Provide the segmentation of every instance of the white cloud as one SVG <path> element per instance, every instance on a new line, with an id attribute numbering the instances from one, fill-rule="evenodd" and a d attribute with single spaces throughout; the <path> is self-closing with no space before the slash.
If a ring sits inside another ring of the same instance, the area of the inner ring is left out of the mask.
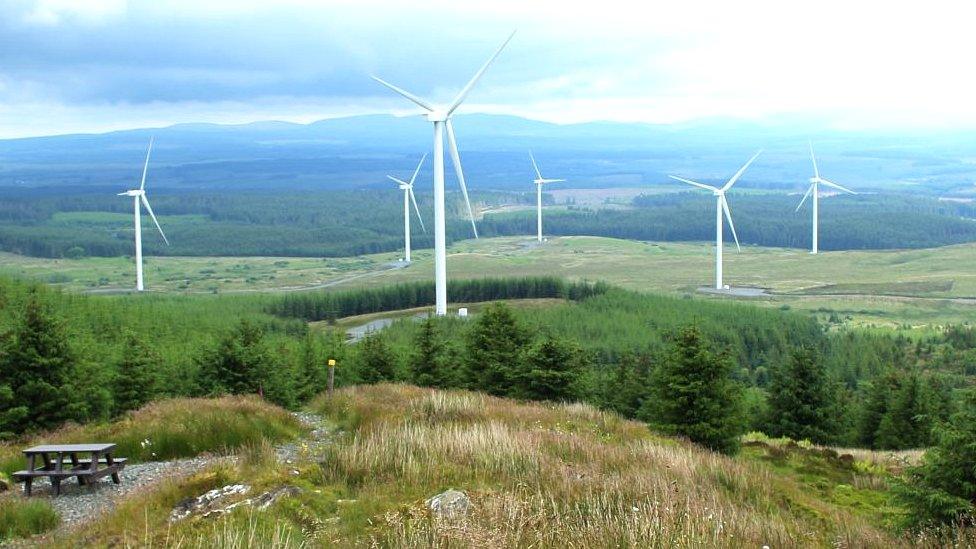
<path id="1" fill-rule="evenodd" d="M 976 85 L 976 72 L 971 70 L 971 22 L 976 20 L 976 4 L 938 0 L 904 4 L 823 0 L 812 5 L 773 1 L 655 3 L 497 0 L 491 2 L 344 0 L 282 0 L 272 3 L 256 0 L 99 0 L 93 1 L 39 0 L 20 4 L 32 25 L 59 26 L 67 40 L 81 23 L 109 34 L 121 28 L 135 29 L 121 39 L 105 40 L 104 69 L 119 78 L 90 82 L 101 57 L 96 48 L 84 59 L 86 66 L 60 64 L 55 71 L 39 64 L 34 74 L 15 76 L 0 70 L 0 111 L 6 112 L 0 136 L 22 135 L 30 132 L 105 128 L 151 120 L 166 121 L 278 118 L 297 119 L 367 110 L 405 110 L 404 102 L 365 80 L 374 71 L 421 95 L 447 101 L 508 30 L 518 26 L 519 34 L 471 97 L 464 109 L 513 113 L 560 122 L 601 119 L 676 122 L 706 117 L 762 118 L 784 114 L 815 114 L 838 126 L 976 126 L 976 103 L 969 98 Z M 157 88 L 139 88 L 139 95 L 112 94 L 113 86 L 125 92 L 141 85 L 135 75 Z M 140 58 L 119 60 L 118 49 L 131 47 L 142 53 Z M 163 96 L 172 91 L 202 91 L 199 97 Z M 168 90 L 157 84 L 169 75 L 179 77 Z M 41 126 L 26 118 L 30 111 L 49 121 Z M 70 93 L 87 84 L 98 93 Z M 281 98 L 297 95 L 308 98 L 292 103 Z M 147 33 L 146 43 L 127 44 Z M 89 77 L 72 79 L 70 71 Z M 57 52 L 43 59 L 57 61 Z"/>

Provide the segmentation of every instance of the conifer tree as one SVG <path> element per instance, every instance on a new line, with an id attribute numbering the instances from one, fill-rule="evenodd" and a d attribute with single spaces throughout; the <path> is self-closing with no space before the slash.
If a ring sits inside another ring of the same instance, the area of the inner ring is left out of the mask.
<path id="1" fill-rule="evenodd" d="M 578 384 L 583 366 L 582 353 L 577 347 L 550 335 L 530 349 L 525 356 L 518 374 L 514 393 L 521 398 L 552 401 L 572 401 L 579 397 Z"/>
<path id="2" fill-rule="evenodd" d="M 396 358 L 382 337 L 377 332 L 369 332 L 359 343 L 357 351 L 357 364 L 361 381 L 365 383 L 377 383 L 387 381 L 393 381 L 396 377 Z"/>
<path id="3" fill-rule="evenodd" d="M 909 511 L 909 521 L 914 526 L 930 526 L 944 524 L 971 526 L 976 525 L 976 437 L 976 390 L 970 390 L 964 392 L 960 401 L 958 411 L 952 415 L 948 423 L 939 429 L 935 446 L 926 452 L 920 465 L 910 470 L 906 481 L 897 486 L 896 493 Z"/>
<path id="4" fill-rule="evenodd" d="M 306 402 L 326 388 L 327 382 L 327 360 L 323 354 L 320 342 L 315 334 L 309 331 L 306 335 L 302 343 L 299 368 L 299 382 L 296 386 L 296 397 L 299 402 Z"/>
<path id="5" fill-rule="evenodd" d="M 832 394 L 822 367 L 813 351 L 809 349 L 801 348 L 794 351 L 788 361 L 775 370 L 769 387 L 768 405 L 769 409 L 766 427 L 768 434 L 778 437 L 787 437 L 797 440 L 809 440 L 816 443 L 825 444 L 830 440 L 830 419 L 829 414 Z"/>
<path id="6" fill-rule="evenodd" d="M 0 418 L 5 422 L 0 431 L 12 433 L 52 428 L 67 420 L 71 401 L 68 387 L 71 375 L 77 364 L 77 358 L 70 345 L 63 321 L 51 313 L 41 300 L 37 290 L 32 288 L 26 302 L 23 316 L 6 343 L 5 351 L 0 370 L 5 387 L 2 391 L 4 398 L 0 398 Z"/>
<path id="7" fill-rule="evenodd" d="M 608 403 L 608 407 L 625 417 L 632 418 L 636 417 L 644 401 L 651 391 L 650 384 L 650 378 L 654 362 L 648 353 L 627 354 L 622 357 L 607 388 L 608 393 L 604 400 Z"/>
<path id="8" fill-rule="evenodd" d="M 503 303 L 493 303 L 483 311 L 468 334 L 467 343 L 466 383 L 469 388 L 500 396 L 508 396 L 513 394 L 515 378 L 518 371 L 522 351 L 529 341 L 529 336 L 526 330 L 520 325 L 509 307 Z"/>
<path id="9" fill-rule="evenodd" d="M 445 352 L 445 344 L 432 317 L 428 316 L 424 321 L 415 337 L 414 344 L 415 350 L 410 363 L 410 370 L 413 383 L 420 386 L 440 388 L 446 388 L 454 385 L 453 372 L 446 359 Z"/>
<path id="10" fill-rule="evenodd" d="M 930 440 L 930 431 L 932 427 L 927 411 L 928 407 L 923 396 L 923 389 L 918 374 L 914 372 L 901 377 L 896 391 L 890 395 L 888 407 L 879 424 L 875 439 L 875 447 L 883 449 L 900 449 L 919 448 L 928 444 Z"/>
<path id="11" fill-rule="evenodd" d="M 652 374 L 652 396 L 643 403 L 638 417 L 667 434 L 683 436 L 698 444 L 719 452 L 730 454 L 737 452 L 744 425 L 740 414 L 742 388 L 730 378 L 734 366 L 728 357 L 710 352 L 709 346 L 696 326 L 683 329 L 672 345 L 670 351 Z"/>
<path id="12" fill-rule="evenodd" d="M 246 319 L 242 319 L 236 328 L 219 342 L 216 348 L 201 357 L 201 374 L 200 385 L 208 394 L 246 394 L 263 393 L 266 389 L 272 373 L 280 366 L 266 343 L 263 330 Z"/>
<path id="13" fill-rule="evenodd" d="M 138 409 L 156 397 L 159 392 L 159 356 L 139 339 L 135 333 L 126 333 L 121 360 L 117 366 L 112 386 L 114 391 L 114 414 L 120 414 L 130 410 Z"/>

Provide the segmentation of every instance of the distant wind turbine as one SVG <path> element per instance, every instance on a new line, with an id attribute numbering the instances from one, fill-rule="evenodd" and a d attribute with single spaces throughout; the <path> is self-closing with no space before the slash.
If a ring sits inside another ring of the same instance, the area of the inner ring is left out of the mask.
<path id="1" fill-rule="evenodd" d="M 478 71 L 447 107 L 436 107 L 424 100 L 375 76 L 373 79 L 426 110 L 426 117 L 433 125 L 434 132 L 433 149 L 434 217 L 435 262 L 435 315 L 442 316 L 447 314 L 446 234 L 443 136 L 445 128 L 450 146 L 451 157 L 464 199 L 475 238 L 478 236 L 462 169 L 454 131 L 450 118 L 488 68 L 516 33 L 514 31 Z"/>
<path id="2" fill-rule="evenodd" d="M 403 203 L 404 211 L 404 223 L 405 255 L 404 260 L 407 264 L 411 262 L 411 245 L 410 222 L 410 213 L 409 206 L 412 201 L 419 222 L 424 233 L 426 232 L 422 217 L 418 208 L 413 189 L 414 182 L 427 156 L 425 153 L 418 164 L 413 174 L 410 179 L 409 183 L 395 177 L 388 175 L 387 177 L 398 184 L 400 189 L 404 191 Z"/>
<path id="3" fill-rule="evenodd" d="M 812 245 L 811 254 L 817 254 L 819 250 L 819 189 L 818 185 L 821 184 L 852 194 L 857 194 L 857 193 L 833 182 L 824 179 L 819 176 L 819 171 L 815 157 L 811 141 L 809 145 L 814 171 L 814 177 L 810 178 L 810 185 L 797 207 L 795 211 L 799 211 L 806 199 L 812 195 Z"/>
<path id="4" fill-rule="evenodd" d="M 136 268 L 136 291 L 144 291 L 143 273 L 141 216 L 141 205 L 144 205 L 156 226 L 165 243 L 169 245 L 168 240 L 162 230 L 146 196 L 145 187 L 147 173 L 149 160 L 154 140 L 151 138 L 150 140 L 141 181 L 139 189 L 118 193 L 118 196 L 128 196 L 133 197 L 134 203 L 135 254 Z"/>
<path id="5" fill-rule="evenodd" d="M 530 151 L 530 158 L 535 169 L 538 178 L 533 181 L 537 187 L 537 238 L 539 242 L 543 242 L 542 223 L 542 188 L 543 184 L 567 181 L 564 179 L 547 179 L 543 178 L 537 164 L 532 152 Z"/>
<path id="6" fill-rule="evenodd" d="M 762 153 L 761 149 L 744 165 L 734 175 L 723 187 L 719 188 L 675 176 L 668 176 L 673 179 L 707 190 L 712 191 L 716 199 L 716 256 L 715 279 L 715 288 L 719 290 L 724 289 L 723 280 L 723 212 L 728 221 L 738 250 L 740 250 L 739 244 L 726 197 L 726 193 L 737 181 L 756 158 Z"/>

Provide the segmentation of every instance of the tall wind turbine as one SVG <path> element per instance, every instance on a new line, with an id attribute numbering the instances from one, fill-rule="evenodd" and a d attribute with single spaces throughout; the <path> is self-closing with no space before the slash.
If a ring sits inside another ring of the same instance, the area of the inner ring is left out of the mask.
<path id="1" fill-rule="evenodd" d="M 436 106 L 406 91 L 375 76 L 373 79 L 426 110 L 426 117 L 433 125 L 434 132 L 433 145 L 433 178 L 435 211 L 434 212 L 435 266 L 435 315 L 442 316 L 447 314 L 446 235 L 444 168 L 444 147 L 443 139 L 446 128 L 452 160 L 460 187 L 463 195 L 474 234 L 477 239 L 477 232 L 464 178 L 451 117 L 478 81 L 516 33 L 513 32 L 476 73 L 447 107 Z"/>
<path id="2" fill-rule="evenodd" d="M 812 245 L 811 254 L 817 254 L 819 250 L 818 242 L 819 238 L 819 184 L 823 184 L 830 187 L 852 194 L 857 194 L 857 193 L 842 186 L 822 178 L 820 176 L 811 141 L 810 144 L 810 152 L 814 170 L 814 177 L 810 178 L 810 185 L 797 207 L 795 211 L 799 211 L 806 199 L 812 195 L 812 216 L 813 220 L 812 225 Z"/>
<path id="3" fill-rule="evenodd" d="M 530 151 L 530 158 L 535 169 L 538 178 L 533 181 L 537 187 L 537 238 L 540 243 L 543 241 L 542 230 L 542 188 L 543 184 L 567 181 L 564 179 L 547 179 L 543 178 L 537 164 L 532 152 Z"/>
<path id="4" fill-rule="evenodd" d="M 671 178 L 712 192 L 716 198 L 716 256 L 715 279 L 715 289 L 724 290 L 723 279 L 723 212 L 728 222 L 738 250 L 739 244 L 726 197 L 726 193 L 737 181 L 756 158 L 762 153 L 761 149 L 744 165 L 734 175 L 723 187 L 719 188 L 671 175 Z"/>
<path id="5" fill-rule="evenodd" d="M 169 243 L 159 224 L 146 196 L 145 186 L 149 160 L 153 144 L 153 138 L 151 138 L 148 149 L 141 181 L 140 188 L 117 194 L 120 196 L 128 196 L 133 197 L 134 209 L 135 249 L 136 273 L 136 291 L 144 291 L 143 273 L 141 215 L 141 205 L 144 205 L 147 211 L 151 217 L 164 241 L 168 246 Z"/>
<path id="6" fill-rule="evenodd" d="M 404 213 L 404 221 L 405 255 L 404 260 L 407 264 L 411 262 L 411 245 L 410 222 L 410 215 L 409 204 L 412 201 L 419 222 L 424 233 L 426 232 L 422 217 L 418 208 L 413 189 L 414 182 L 427 156 L 425 153 L 418 164 L 415 171 L 410 179 L 409 183 L 392 176 L 386 176 L 391 180 L 398 183 L 400 189 L 404 191 L 403 203 Z"/>

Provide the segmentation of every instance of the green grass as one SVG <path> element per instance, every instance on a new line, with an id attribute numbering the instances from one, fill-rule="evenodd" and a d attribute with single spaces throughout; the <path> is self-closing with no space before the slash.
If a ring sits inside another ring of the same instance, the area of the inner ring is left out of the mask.
<path id="1" fill-rule="evenodd" d="M 751 299 L 757 304 L 811 311 L 826 318 L 834 314 L 848 324 L 863 326 L 920 327 L 966 322 L 972 318 L 976 293 L 976 243 L 939 248 L 915 250 L 825 252 L 815 256 L 796 249 L 745 247 L 740 254 L 728 249 L 725 270 L 728 284 L 767 288 L 772 296 Z M 594 237 L 561 237 L 536 247 L 528 238 L 508 238 L 462 241 L 449 249 L 448 272 L 452 278 L 521 275 L 554 275 L 572 279 L 603 280 L 628 289 L 676 294 L 694 294 L 699 287 L 711 285 L 714 261 L 711 243 L 650 243 Z M 432 279 L 432 251 L 415 251 L 414 264 L 406 268 L 389 270 L 388 265 L 397 259 L 395 253 L 336 259 L 289 258 L 219 258 L 147 257 L 147 287 L 161 291 L 198 292 L 245 292 L 289 290 L 306 287 L 351 288 Z M 57 283 L 71 289 L 84 290 L 132 287 L 133 265 L 127 258 L 89 258 L 78 260 L 51 260 L 0 254 L 0 272 Z"/>
<path id="2" fill-rule="evenodd" d="M 0 542 L 20 538 L 25 538 L 52 530 L 60 523 L 60 518 L 47 501 L 35 499 L 24 499 L 14 496 L 9 496 L 0 500 Z"/>
<path id="3" fill-rule="evenodd" d="M 117 444 L 116 456 L 129 458 L 132 462 L 163 460 L 196 456 L 206 452 L 215 453 L 231 452 L 263 441 L 277 442 L 296 438 L 303 430 L 297 420 L 286 411 L 254 397 L 224 397 L 215 399 L 172 399 L 155 402 L 112 423 L 71 426 L 25 440 L 0 446 L 0 470 L 8 474 L 24 467 L 24 459 L 19 451 L 28 446 L 47 443 L 89 443 L 104 442 Z"/>

